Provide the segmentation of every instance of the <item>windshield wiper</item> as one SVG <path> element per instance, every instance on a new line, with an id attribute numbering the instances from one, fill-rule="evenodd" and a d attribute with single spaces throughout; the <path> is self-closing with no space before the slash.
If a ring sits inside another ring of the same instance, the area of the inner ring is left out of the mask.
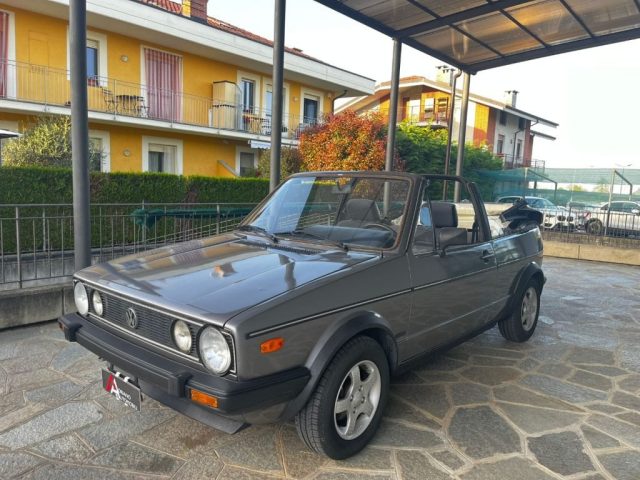
<path id="1" fill-rule="evenodd" d="M 316 239 L 321 241 L 321 242 L 333 245 L 347 252 L 349 248 L 344 242 L 332 240 L 317 234 L 300 229 L 296 229 L 291 231 L 285 232 L 278 232 L 277 235 L 284 236 L 304 236 Z"/>
<path id="2" fill-rule="evenodd" d="M 258 234 L 269 239 L 274 243 L 278 243 L 279 240 L 276 235 L 269 233 L 265 228 L 249 224 L 247 225 L 238 226 L 237 230 L 242 231 L 250 232 Z"/>

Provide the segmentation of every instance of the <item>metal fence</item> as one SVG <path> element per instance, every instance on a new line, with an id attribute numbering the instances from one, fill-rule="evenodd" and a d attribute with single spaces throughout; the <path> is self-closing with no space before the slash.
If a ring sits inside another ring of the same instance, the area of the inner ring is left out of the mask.
<path id="1" fill-rule="evenodd" d="M 91 237 L 92 257 L 94 262 L 101 262 L 125 255 L 176 243 L 231 231 L 253 208 L 254 204 L 201 203 L 195 204 L 157 204 L 144 203 L 140 204 L 91 204 Z M 71 204 L 47 205 L 0 205 L 0 291 L 32 286 L 46 285 L 72 275 L 74 270 L 73 208 Z"/>
<path id="2" fill-rule="evenodd" d="M 542 230 L 543 239 L 571 243 L 588 244 L 626 248 L 640 248 L 640 205 L 634 202 L 617 201 L 612 203 L 611 212 L 606 205 L 596 207 L 575 202 L 570 202 L 565 210 L 561 213 L 565 220 L 558 223 L 556 227 Z"/>

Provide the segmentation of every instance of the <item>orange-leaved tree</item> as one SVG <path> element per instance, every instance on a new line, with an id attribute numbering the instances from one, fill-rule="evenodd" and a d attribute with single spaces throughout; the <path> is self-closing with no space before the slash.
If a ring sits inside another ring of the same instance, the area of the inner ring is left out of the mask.
<path id="1" fill-rule="evenodd" d="M 384 120 L 379 113 L 372 113 L 365 115 L 358 115 L 353 111 L 348 110 L 335 115 L 329 115 L 324 123 L 305 129 L 300 138 L 299 150 L 302 156 L 303 170 L 309 171 L 362 170 L 383 170 L 385 163 L 385 154 L 387 130 Z"/>

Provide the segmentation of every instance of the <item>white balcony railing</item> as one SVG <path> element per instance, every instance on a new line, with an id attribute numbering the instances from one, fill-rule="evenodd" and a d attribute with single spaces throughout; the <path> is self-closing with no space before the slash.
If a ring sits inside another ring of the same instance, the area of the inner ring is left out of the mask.
<path id="1" fill-rule="evenodd" d="M 88 79 L 88 106 L 90 111 L 112 114 L 116 117 L 132 117 L 248 133 L 265 136 L 270 136 L 272 127 L 270 110 L 253 107 L 248 108 L 240 104 L 217 99 L 166 90 L 149 88 L 144 85 L 106 77 L 93 77 Z M 13 62 L 3 62 L 0 58 L 0 99 L 40 104 L 47 106 L 70 107 L 71 97 L 70 76 L 67 70 L 38 65 Z M 297 139 L 301 132 L 310 125 L 318 123 L 319 120 L 304 118 L 284 112 L 282 126 L 283 138 Z"/>

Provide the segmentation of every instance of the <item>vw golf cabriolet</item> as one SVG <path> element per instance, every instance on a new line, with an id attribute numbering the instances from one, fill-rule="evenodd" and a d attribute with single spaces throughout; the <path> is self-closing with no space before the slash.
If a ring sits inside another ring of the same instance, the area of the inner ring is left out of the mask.
<path id="1" fill-rule="evenodd" d="M 140 409 L 143 394 L 211 426 L 232 433 L 249 424 L 276 422 L 294 418 L 300 437 L 312 449 L 335 459 L 347 458 L 362 449 L 377 431 L 389 393 L 390 377 L 424 355 L 453 346 L 498 324 L 502 336 L 518 343 L 526 340 L 535 332 L 544 282 L 539 212 L 518 204 L 495 219 L 488 218 L 476 185 L 457 177 L 388 172 L 314 172 L 293 175 L 268 197 L 232 232 L 132 255 L 84 269 L 75 275 L 74 293 L 78 312 L 58 320 L 67 340 L 79 343 L 106 361 L 102 376 L 105 389 L 133 408 Z M 439 200 L 444 182 L 455 183 L 465 201 L 460 204 Z"/>

